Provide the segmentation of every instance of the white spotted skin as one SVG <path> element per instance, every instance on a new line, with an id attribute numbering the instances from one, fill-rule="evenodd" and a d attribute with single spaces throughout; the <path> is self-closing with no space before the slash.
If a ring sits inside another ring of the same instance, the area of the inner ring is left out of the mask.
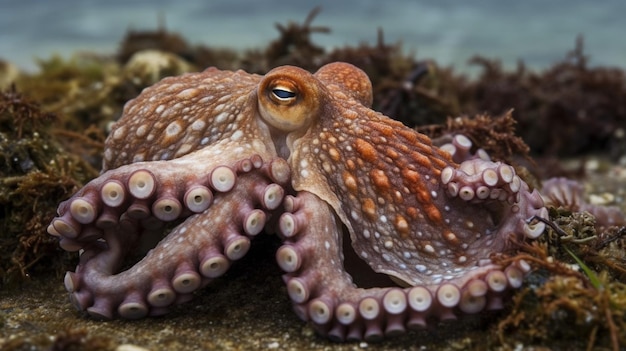
<path id="1" fill-rule="evenodd" d="M 124 108 L 123 117 L 113 125 L 112 131 L 105 144 L 103 172 L 130 163 L 142 161 L 167 160 L 184 156 L 219 142 L 231 139 L 233 143 L 245 143 L 252 140 L 270 140 L 265 131 L 255 121 L 257 115 L 255 87 L 262 77 L 241 71 L 233 72 L 209 68 L 203 72 L 186 74 L 178 77 L 169 77 L 146 89 L 136 98 L 128 102 Z M 224 89 L 215 89 L 220 85 Z"/>

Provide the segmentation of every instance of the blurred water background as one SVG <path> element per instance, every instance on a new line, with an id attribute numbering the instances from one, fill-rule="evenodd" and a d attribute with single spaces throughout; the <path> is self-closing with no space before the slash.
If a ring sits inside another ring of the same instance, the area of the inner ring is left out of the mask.
<path id="1" fill-rule="evenodd" d="M 331 27 L 331 34 L 313 34 L 314 43 L 330 48 L 348 44 L 354 46 L 361 42 L 376 43 L 378 26 L 383 28 L 386 44 L 401 41 L 405 52 L 415 54 L 420 59 L 432 58 L 444 65 L 454 65 L 457 71 L 466 71 L 468 58 L 478 53 L 489 58 L 499 58 L 506 67 L 514 67 L 519 59 L 534 69 L 542 69 L 563 58 L 567 52 L 573 49 L 577 35 L 584 35 L 585 52 L 591 56 L 591 64 L 626 68 L 626 42 L 623 38 L 626 33 L 626 0 L 535 0 L 513 1 L 491 0 L 373 0 L 295 1 L 273 0 L 258 1 L 216 0 L 158 1 L 136 0 L 0 0 L 0 57 L 28 70 L 35 70 L 35 58 L 49 58 L 53 53 L 66 57 L 77 51 L 92 51 L 105 54 L 113 54 L 127 30 L 154 30 L 158 28 L 159 16 L 165 17 L 166 29 L 180 34 L 191 43 L 239 49 L 264 47 L 279 34 L 273 25 L 277 22 L 285 24 L 290 20 L 302 23 L 311 9 L 321 4 L 322 10 L 312 25 Z"/>

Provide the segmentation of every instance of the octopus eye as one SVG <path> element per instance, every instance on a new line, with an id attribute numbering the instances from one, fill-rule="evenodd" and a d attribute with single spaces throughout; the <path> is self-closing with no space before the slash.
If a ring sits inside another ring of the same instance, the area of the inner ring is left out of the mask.
<path id="1" fill-rule="evenodd" d="M 271 90 L 272 97 L 276 102 L 283 103 L 287 103 L 293 101 L 297 95 L 296 92 L 288 88 L 280 86 L 276 87 Z"/>
<path id="2" fill-rule="evenodd" d="M 290 91 L 276 88 L 278 89 L 273 89 L 272 92 L 274 95 L 280 99 L 285 99 L 292 98 L 296 96 L 295 92 Z"/>
<path id="3" fill-rule="evenodd" d="M 255 92 L 258 101 L 258 111 L 263 121 L 283 132 L 289 132 L 308 127 L 317 116 L 320 103 L 320 91 L 321 83 L 309 72 L 293 66 L 282 66 L 272 70 L 260 81 Z"/>

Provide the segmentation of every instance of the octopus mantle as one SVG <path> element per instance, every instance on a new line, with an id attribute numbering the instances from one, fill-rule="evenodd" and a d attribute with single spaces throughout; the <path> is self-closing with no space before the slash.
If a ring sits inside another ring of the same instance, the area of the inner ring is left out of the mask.
<path id="1" fill-rule="evenodd" d="M 231 264 L 245 255 L 254 237 L 265 230 L 277 233 L 283 243 L 275 255 L 298 317 L 311 322 L 320 333 L 336 340 L 373 340 L 427 325 L 428 321 L 499 308 L 505 292 L 519 287 L 529 266 L 521 260 L 504 267 L 490 261 L 490 255 L 512 249 L 512 238 L 540 236 L 545 224 L 528 222 L 534 216 L 548 217 L 540 195 L 519 178 L 511 166 L 469 154 L 470 140 L 459 135 L 441 148 L 435 147 L 429 138 L 371 109 L 372 85 L 362 70 L 345 63 L 331 63 L 312 74 L 297 67 L 281 66 L 263 76 L 212 69 L 162 80 L 128 103 L 106 142 L 102 174 L 60 205 L 48 231 L 59 238 L 62 249 L 82 252 L 75 272 L 68 272 L 64 280 L 74 306 L 98 318 L 136 318 L 167 313 L 169 307 L 192 299 L 192 293 L 226 272 Z M 130 269 L 121 270 L 123 261 L 145 244 L 161 241 Z M 343 240 L 351 240 L 351 249 L 344 250 Z M 369 276 L 385 277 L 383 284 Z"/>

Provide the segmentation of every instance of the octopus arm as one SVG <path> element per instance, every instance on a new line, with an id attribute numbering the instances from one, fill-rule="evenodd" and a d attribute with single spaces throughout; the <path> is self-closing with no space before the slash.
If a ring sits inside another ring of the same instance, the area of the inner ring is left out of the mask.
<path id="1" fill-rule="evenodd" d="M 428 318 L 454 319 L 458 311 L 465 313 L 475 313 L 485 308 L 501 308 L 501 293 L 507 285 L 520 286 L 522 275 L 530 269 L 525 262 L 517 262 L 504 269 L 489 263 L 476 268 L 463 283 L 444 283 L 433 285 L 418 284 L 410 287 L 390 287 L 360 288 L 354 284 L 344 265 L 341 238 L 342 224 L 336 220 L 332 208 L 324 201 L 312 193 L 302 191 L 295 197 L 288 196 L 285 201 L 285 212 L 279 220 L 279 232 L 285 241 L 276 254 L 279 266 L 286 272 L 284 276 L 288 293 L 300 318 L 311 322 L 318 332 L 336 341 L 353 340 L 379 340 L 385 336 L 402 335 L 408 328 L 425 328 Z"/>
<path id="2" fill-rule="evenodd" d="M 133 218 L 130 214 L 123 215 L 118 222 L 104 229 L 100 240 L 83 241 L 80 262 L 75 272 L 68 272 L 64 280 L 74 305 L 80 310 L 85 310 L 94 317 L 107 319 L 119 316 L 131 319 L 166 313 L 171 306 L 190 300 L 193 292 L 226 272 L 232 262 L 241 258 L 247 253 L 252 239 L 263 230 L 271 212 L 281 205 L 284 193 L 283 187 L 275 181 L 285 185 L 288 177 L 284 161 L 278 160 L 264 164 L 261 171 L 242 174 L 237 180 L 237 187 L 226 193 L 217 195 L 212 205 L 203 211 L 190 215 L 181 222 L 140 261 L 127 270 L 119 271 L 122 264 L 138 250 L 139 242 L 147 238 L 159 239 L 162 228 L 142 219 Z"/>
<path id="3" fill-rule="evenodd" d="M 237 187 L 238 176 L 257 170 L 273 159 L 273 153 L 262 142 L 255 142 L 239 145 L 225 140 L 219 143 L 219 147 L 202 149 L 191 155 L 167 161 L 143 162 L 132 163 L 106 172 L 86 185 L 69 199 L 59 205 L 57 218 L 53 219 L 47 231 L 61 238 L 61 246 L 67 250 L 74 251 L 93 241 L 103 237 L 106 230 L 117 226 L 125 216 L 140 220 L 143 226 L 160 229 L 165 223 L 183 219 L 193 214 L 203 212 L 211 206 L 214 198 Z"/>

